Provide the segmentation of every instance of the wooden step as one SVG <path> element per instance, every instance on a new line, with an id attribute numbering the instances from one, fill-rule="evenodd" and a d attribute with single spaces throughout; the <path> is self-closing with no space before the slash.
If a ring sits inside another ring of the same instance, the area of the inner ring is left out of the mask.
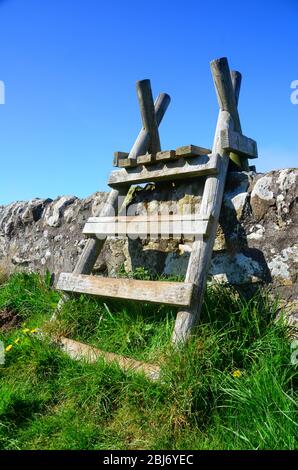
<path id="1" fill-rule="evenodd" d="M 206 148 L 193 145 L 186 145 L 188 146 L 179 147 L 175 150 L 160 151 L 155 154 L 147 154 L 139 156 L 136 159 L 128 158 L 129 153 L 123 152 L 114 152 L 114 158 L 113 165 L 122 168 L 127 168 L 134 167 L 140 165 L 148 165 L 153 164 L 157 162 L 166 162 L 172 160 L 176 160 L 182 157 L 193 157 L 203 155 L 211 154 L 211 149 L 206 149 Z"/>
<path id="2" fill-rule="evenodd" d="M 130 279 L 116 278 L 111 278 L 95 276 L 66 273 L 61 273 L 58 280 L 57 289 L 70 292 L 95 295 L 108 298 L 116 298 L 122 300 L 127 300 L 140 301 L 148 303 L 154 303 L 185 307 L 190 306 L 193 288 L 193 284 L 189 283 L 161 281 L 147 281 Z"/>
<path id="3" fill-rule="evenodd" d="M 108 182 L 109 186 L 113 188 L 135 184 L 140 184 L 146 182 L 160 182 L 170 180 L 183 179 L 190 178 L 218 173 L 220 164 L 220 157 L 216 154 L 210 156 L 204 155 L 191 158 L 180 158 L 177 160 L 166 163 L 162 162 L 148 166 L 142 165 L 130 168 L 123 168 L 120 170 L 116 170 L 111 172 Z"/>
<path id="4" fill-rule="evenodd" d="M 206 237 L 209 231 L 209 217 L 205 215 L 188 214 L 184 215 L 174 214 L 176 215 L 125 216 L 111 217 L 93 217 L 89 218 L 82 232 L 87 236 L 102 235 L 102 239 L 108 236 L 118 236 L 145 237 L 149 236 L 153 238 L 157 237 L 166 238 L 172 237 L 180 239 L 182 235 L 187 236 L 194 236 L 199 235 Z"/>
<path id="5" fill-rule="evenodd" d="M 176 156 L 179 157 L 184 157 L 184 158 L 188 157 L 192 157 L 202 155 L 207 155 L 212 153 L 211 149 L 209 149 L 191 144 L 191 145 L 184 146 L 176 148 Z"/>
<path id="6" fill-rule="evenodd" d="M 64 337 L 59 337 L 58 343 L 64 352 L 70 357 L 75 360 L 84 360 L 89 363 L 95 363 L 101 358 L 108 363 L 115 362 L 125 371 L 129 371 L 137 373 L 144 373 L 150 380 L 158 380 L 160 373 L 160 368 L 159 366 L 135 360 L 131 358 L 108 352 L 103 351 L 99 349 L 83 343 Z"/>
<path id="7" fill-rule="evenodd" d="M 251 159 L 258 158 L 257 142 L 252 139 L 245 136 L 238 132 L 233 131 L 229 129 L 222 129 L 220 135 L 222 148 L 229 151 L 237 154 L 243 157 Z"/>

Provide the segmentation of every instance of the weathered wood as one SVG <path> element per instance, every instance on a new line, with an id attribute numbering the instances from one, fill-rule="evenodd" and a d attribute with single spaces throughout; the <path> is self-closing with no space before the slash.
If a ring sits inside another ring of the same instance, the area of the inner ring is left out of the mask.
<path id="1" fill-rule="evenodd" d="M 242 74 L 241 76 L 240 72 L 235 71 L 231 71 L 230 74 L 235 97 L 236 105 L 238 107 L 239 98 L 242 79 Z M 229 157 L 236 167 L 243 170 L 248 171 L 248 162 L 246 158 L 244 158 L 238 154 L 233 152 L 230 152 Z M 233 171 L 233 165 L 229 165 L 229 166 Z"/>
<path id="2" fill-rule="evenodd" d="M 216 174 L 218 171 L 218 167 L 219 159 L 217 155 L 210 155 L 212 156 L 202 155 L 204 156 L 195 157 L 188 159 L 181 158 L 175 161 L 170 161 L 166 163 L 161 162 L 150 166 L 143 166 L 132 168 L 112 171 L 108 181 L 109 186 L 114 187 L 120 187 L 126 184 L 139 184 L 145 182 L 156 182 L 169 180 L 190 178 L 210 174 Z"/>
<path id="3" fill-rule="evenodd" d="M 99 349 L 77 341 L 64 337 L 60 337 L 57 342 L 63 351 L 71 358 L 75 360 L 83 360 L 89 363 L 94 363 L 101 359 L 108 363 L 117 363 L 121 369 L 128 372 L 141 373 L 145 374 L 150 380 L 157 380 L 160 375 L 160 367 L 157 365 L 147 363 L 135 360 L 131 358 L 108 352 Z"/>
<path id="4" fill-rule="evenodd" d="M 250 159 L 257 158 L 258 156 L 257 144 L 256 141 L 230 129 L 223 129 L 221 132 L 221 144 L 222 148 L 229 151 L 245 157 Z"/>
<path id="5" fill-rule="evenodd" d="M 151 87 L 150 80 L 146 79 L 146 80 L 137 81 L 136 85 L 137 95 L 142 119 L 143 127 L 149 134 L 149 140 L 148 147 L 149 153 L 153 154 L 158 152 L 161 150 L 159 134 L 158 130 L 158 126 L 156 118 L 155 109 L 152 93 Z M 136 159 L 137 155 L 131 152 L 128 157 L 130 159 Z"/>
<path id="6" fill-rule="evenodd" d="M 137 166 L 142 165 L 148 165 L 153 164 L 157 162 L 164 161 L 175 160 L 181 157 L 176 157 L 176 154 L 174 150 L 171 150 L 167 151 L 162 151 L 155 154 L 147 154 L 138 156 L 136 159 L 132 159 L 126 158 L 120 161 L 119 162 L 118 166 L 122 168 L 128 168 Z"/>
<path id="7" fill-rule="evenodd" d="M 175 160 L 176 158 L 176 152 L 173 150 L 169 150 L 167 151 L 161 151 L 154 155 L 154 160 L 158 162 L 165 162 L 171 160 Z"/>
<path id="8" fill-rule="evenodd" d="M 137 161 L 136 159 L 124 158 L 119 160 L 118 161 L 118 165 L 114 165 L 114 166 L 118 166 L 120 168 L 128 168 L 137 166 Z"/>
<path id="9" fill-rule="evenodd" d="M 126 159 L 128 157 L 129 153 L 125 152 L 117 151 L 115 152 L 114 153 L 113 166 L 118 166 L 120 160 Z"/>
<path id="10" fill-rule="evenodd" d="M 193 243 L 186 275 L 185 282 L 193 283 L 194 287 L 191 307 L 178 312 L 177 316 L 172 340 L 175 345 L 186 341 L 199 318 L 213 249 L 224 190 L 229 161 L 229 152 L 221 147 L 221 131 L 224 129 L 230 129 L 235 130 L 235 121 L 237 125 L 236 131 L 240 132 L 241 128 L 228 64 L 226 59 L 221 59 L 211 62 L 211 68 L 218 97 L 220 109 L 212 151 L 220 156 L 220 166 L 219 173 L 215 176 L 207 176 L 200 210 L 202 214 L 209 214 L 213 216 L 213 222 L 210 228 L 209 237 L 205 240 L 197 240 Z"/>
<path id="11" fill-rule="evenodd" d="M 150 154 L 145 154 L 147 155 L 142 155 L 137 157 L 137 165 L 145 165 L 153 163 L 155 163 L 155 160 L 154 155 Z"/>
<path id="12" fill-rule="evenodd" d="M 213 60 L 210 65 L 216 90 L 217 97 L 220 110 L 229 112 L 233 120 L 234 128 L 237 132 L 241 132 L 241 127 L 236 101 L 235 92 L 233 86 L 232 79 L 229 68 L 227 58 L 224 57 L 219 59 Z"/>
<path id="13" fill-rule="evenodd" d="M 187 145 L 189 146 L 180 147 L 175 150 L 170 150 L 158 152 L 157 154 L 149 154 L 141 155 L 134 159 L 124 158 L 118 159 L 118 165 L 113 165 L 122 168 L 128 168 L 137 166 L 142 165 L 148 165 L 156 163 L 161 161 L 166 162 L 172 160 L 176 160 L 180 158 L 187 158 L 201 156 L 210 154 L 212 150 L 192 145 Z"/>
<path id="14" fill-rule="evenodd" d="M 223 58 L 217 59 L 211 62 L 211 68 L 216 89 L 217 96 L 220 109 L 229 112 L 230 115 L 233 121 L 233 130 L 242 133 L 240 121 L 237 107 L 237 103 L 239 98 L 239 92 L 241 84 L 241 74 L 236 72 L 230 73 L 227 58 Z M 248 164 L 247 159 L 238 157 L 240 156 L 232 153 L 230 157 L 233 162 L 243 170 L 248 170 Z"/>
<path id="15" fill-rule="evenodd" d="M 105 240 L 100 240 L 96 238 L 94 239 L 89 239 L 86 244 L 81 254 L 75 267 L 73 272 L 76 274 L 89 274 L 92 270 L 102 248 L 104 244 Z M 127 188 L 128 187 L 124 186 L 118 190 L 113 190 L 110 192 L 106 203 L 101 211 L 100 215 L 104 217 L 105 216 L 113 215 L 117 214 L 118 206 L 120 202 L 121 198 L 123 199 L 127 193 Z"/>
<path id="16" fill-rule="evenodd" d="M 150 154 L 142 155 L 137 157 L 137 165 L 148 165 L 163 161 L 176 160 L 176 155 L 174 150 L 170 150 L 168 151 L 162 151 L 158 152 L 155 154 Z"/>
<path id="17" fill-rule="evenodd" d="M 242 76 L 240 72 L 234 70 L 230 72 L 232 84 L 234 92 L 235 100 L 237 108 L 238 106 L 239 98 L 241 86 L 242 78 Z"/>
<path id="18" fill-rule="evenodd" d="M 190 306 L 192 291 L 193 287 L 191 283 L 186 283 L 162 281 L 146 281 L 130 279 L 116 278 L 110 278 L 95 276 L 77 275 L 69 273 L 61 273 L 57 286 L 58 289 L 69 292 L 89 294 L 109 298 L 115 298 L 125 300 L 139 301 L 149 303 L 157 303 L 178 306 Z"/>
<path id="19" fill-rule="evenodd" d="M 102 248 L 104 244 L 105 240 L 100 240 L 95 238 L 88 240 L 84 248 L 74 269 L 74 273 L 79 274 L 90 274 Z M 128 186 L 123 183 L 123 186 L 117 190 L 112 190 L 109 195 L 107 203 L 104 207 L 100 215 L 103 216 L 117 214 L 117 207 L 119 203 L 119 197 L 123 197 L 127 194 Z M 147 152 L 149 143 L 149 133 L 146 129 L 142 129 L 137 138 L 130 153 L 137 155 L 145 154 Z M 159 126 L 170 102 L 170 96 L 166 94 L 162 93 L 158 97 L 155 103 L 155 109 L 156 121 Z"/>
<path id="20" fill-rule="evenodd" d="M 142 128 L 128 156 L 133 159 L 140 155 L 144 155 L 148 151 L 150 142 L 150 138 L 149 131 L 146 129 Z M 154 104 L 156 121 L 157 125 L 159 126 L 168 107 L 171 99 L 169 95 L 164 93 L 160 93 Z"/>
<path id="21" fill-rule="evenodd" d="M 209 154 L 211 153 L 211 149 L 208 149 L 201 147 L 193 145 L 189 145 L 185 146 L 179 147 L 176 150 L 176 156 L 179 157 L 190 157 Z"/>
<path id="22" fill-rule="evenodd" d="M 207 236 L 209 228 L 209 218 L 205 216 L 201 216 L 194 214 L 176 214 L 172 215 L 161 215 L 139 216 L 101 217 L 97 217 L 89 218 L 83 230 L 84 235 L 94 236 L 96 234 L 99 238 L 103 238 L 107 236 L 129 236 L 133 238 L 139 237 L 141 238 L 149 236 L 154 237 L 159 236 L 162 238 L 169 238 L 169 236 L 181 238 L 182 235 L 187 236 Z"/>

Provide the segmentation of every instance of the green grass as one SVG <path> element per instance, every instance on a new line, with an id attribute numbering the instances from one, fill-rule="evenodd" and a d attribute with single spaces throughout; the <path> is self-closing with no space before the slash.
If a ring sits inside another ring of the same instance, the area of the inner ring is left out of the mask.
<path id="1" fill-rule="evenodd" d="M 170 341 L 176 310 L 166 307 L 112 302 L 106 303 L 94 298 L 82 296 L 66 302 L 53 328 L 57 332 L 113 352 L 152 362 L 162 360 L 162 380 L 153 384 L 142 375 L 122 372 L 115 364 L 106 365 L 101 359 L 93 365 L 73 361 L 58 349 L 45 341 L 41 342 L 31 330 L 44 324 L 51 317 L 59 299 L 59 294 L 51 289 L 49 277 L 42 278 L 34 274 L 15 274 L 0 286 L 0 310 L 9 310 L 17 313 L 20 319 L 19 327 L 0 334 L 0 338 L 6 346 L 12 344 L 4 365 L 0 366 L 0 449 L 258 449 L 293 449 L 297 447 L 297 368 L 290 361 L 291 351 L 288 339 L 288 331 L 282 319 L 276 322 L 277 303 L 270 301 L 265 291 L 260 291 L 250 300 L 243 299 L 231 288 L 220 286 L 210 287 L 207 292 L 200 322 L 188 344 L 176 352 L 172 349 Z M 135 277 L 146 277 L 147 273 L 137 272 Z M 234 370 L 240 370 L 240 377 L 233 377 Z M 13 343 L 19 337 L 18 344 Z"/>

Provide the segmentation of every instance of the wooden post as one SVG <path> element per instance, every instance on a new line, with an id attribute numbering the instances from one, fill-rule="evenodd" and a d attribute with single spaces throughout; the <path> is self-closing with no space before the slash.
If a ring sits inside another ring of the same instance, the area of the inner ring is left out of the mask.
<path id="1" fill-rule="evenodd" d="M 148 130 L 150 138 L 148 151 L 152 154 L 155 154 L 161 150 L 160 141 L 155 113 L 154 104 L 151 87 L 150 80 L 146 79 L 137 82 L 136 85 L 137 93 L 141 115 L 142 119 L 143 127 Z"/>
<path id="2" fill-rule="evenodd" d="M 242 78 L 241 74 L 239 72 L 235 71 L 231 71 L 231 77 L 235 98 L 236 106 L 238 106 L 239 96 Z M 230 160 L 239 168 L 246 171 L 249 171 L 249 167 L 248 160 L 242 156 L 242 157 L 239 155 L 232 152 L 230 152 Z"/>
<path id="3" fill-rule="evenodd" d="M 233 87 L 236 104 L 237 108 L 238 107 L 239 97 L 242 79 L 242 76 L 240 72 L 236 71 L 231 71 L 230 73 Z"/>
<path id="4" fill-rule="evenodd" d="M 101 250 L 105 242 L 105 239 L 89 238 L 82 252 L 74 269 L 73 274 L 90 274 L 95 264 Z M 124 197 L 127 192 L 127 187 L 123 187 L 120 191 L 114 189 L 110 191 L 107 201 L 103 209 L 100 214 L 102 216 L 115 215 L 117 207 L 119 197 Z"/>
<path id="5" fill-rule="evenodd" d="M 74 274 L 90 274 L 93 268 L 105 242 L 105 239 L 89 238 L 74 269 Z M 124 199 L 130 185 L 129 185 L 117 190 L 113 188 L 110 192 L 106 203 L 102 211 L 98 215 L 102 216 L 117 215 L 118 198 L 123 197 Z M 150 144 L 150 132 L 148 128 L 143 128 L 137 138 L 129 155 L 135 155 L 134 158 L 145 153 L 148 149 Z M 155 117 L 155 122 L 159 125 L 162 120 L 165 113 L 170 102 L 170 95 L 163 93 L 158 96 L 158 97 L 154 105 Z"/>
<path id="6" fill-rule="evenodd" d="M 228 64 L 226 57 L 212 62 L 211 63 L 211 69 L 213 76 L 220 109 L 212 151 L 212 153 L 220 155 L 220 169 L 218 175 L 214 176 L 210 176 L 206 178 L 205 186 L 201 206 L 200 213 L 209 215 L 213 217 L 213 222 L 207 239 L 194 241 L 186 275 L 185 282 L 192 282 L 194 285 L 194 290 L 191 307 L 178 312 L 172 339 L 173 343 L 177 345 L 186 341 L 194 325 L 198 321 L 203 301 L 204 294 L 216 233 L 219 216 L 221 208 L 225 183 L 229 161 L 229 153 L 222 148 L 220 134 L 222 129 L 241 130 L 239 117 L 237 109 L 235 96 Z M 238 96 L 241 84 L 237 82 Z"/>
<path id="7" fill-rule="evenodd" d="M 144 155 L 150 148 L 150 134 L 147 128 L 143 127 L 142 128 L 129 154 L 128 158 L 132 159 L 136 159 L 140 155 Z M 168 94 L 163 93 L 159 95 L 154 104 L 155 112 L 155 117 L 157 126 L 159 126 L 171 100 Z"/>

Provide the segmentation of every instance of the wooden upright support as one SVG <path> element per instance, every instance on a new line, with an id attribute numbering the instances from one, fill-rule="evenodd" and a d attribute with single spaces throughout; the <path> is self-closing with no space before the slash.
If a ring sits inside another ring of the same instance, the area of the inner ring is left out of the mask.
<path id="1" fill-rule="evenodd" d="M 225 150 L 221 147 L 221 131 L 224 129 L 241 131 L 240 121 L 236 103 L 235 92 L 239 95 L 240 85 L 240 74 L 234 74 L 234 88 L 232 81 L 227 59 L 223 58 L 211 62 L 211 69 L 215 85 L 220 110 L 216 129 L 212 152 L 214 154 L 218 154 L 220 159 L 220 169 L 217 175 L 207 177 L 206 181 L 200 210 L 202 214 L 206 214 L 212 216 L 214 221 L 210 230 L 208 239 L 204 240 L 196 240 L 193 244 L 185 280 L 185 282 L 193 283 L 194 287 L 191 307 L 178 312 L 173 335 L 173 343 L 178 344 L 186 341 L 199 318 L 202 305 L 208 272 L 212 254 L 216 233 L 217 225 L 221 208 L 225 183 L 229 161 L 229 152 Z"/>
<path id="2" fill-rule="evenodd" d="M 150 81 L 149 79 L 138 81 L 136 85 L 139 104 L 143 124 L 143 128 L 147 130 L 149 134 L 149 144 L 148 149 L 150 153 L 155 154 L 161 150 L 160 141 L 158 130 L 158 126 L 156 118 L 153 99 Z M 128 158 L 133 158 L 130 154 Z"/>
<path id="3" fill-rule="evenodd" d="M 140 155 L 144 155 L 151 148 L 153 139 L 151 130 L 153 129 L 155 133 L 155 123 L 153 120 L 153 124 L 146 127 L 143 126 L 127 158 L 136 159 Z M 154 104 L 155 112 L 155 119 L 157 127 L 159 126 L 166 111 L 170 102 L 170 97 L 168 94 L 162 93 L 158 97 Z M 139 97 L 139 101 L 141 108 L 142 120 L 144 125 L 144 119 L 146 125 L 147 119 L 150 123 L 150 114 L 149 110 L 146 116 L 147 117 L 143 117 L 143 108 L 146 106 L 147 102 L 150 106 L 150 98 L 148 103 L 148 99 L 149 93 L 147 93 L 147 99 Z M 149 87 L 147 81 L 142 81 L 146 83 Z M 156 139 L 154 145 L 156 145 Z M 140 86 L 139 90 L 141 90 Z"/>

